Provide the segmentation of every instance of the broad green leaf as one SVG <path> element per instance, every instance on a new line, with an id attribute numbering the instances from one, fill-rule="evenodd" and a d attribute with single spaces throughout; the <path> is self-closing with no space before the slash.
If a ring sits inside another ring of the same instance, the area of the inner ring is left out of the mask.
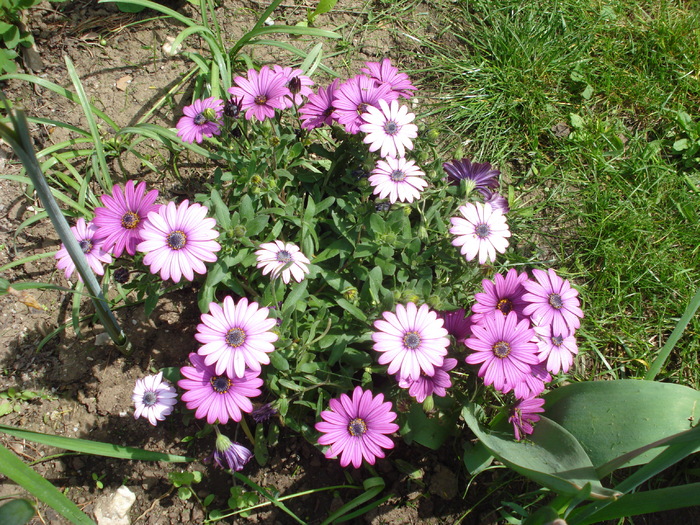
<path id="1" fill-rule="evenodd" d="M 681 385 L 637 380 L 617 380 L 574 383 L 557 389 L 545 396 L 547 417 L 555 421 L 576 437 L 590 458 L 595 468 L 599 469 L 616 458 L 646 445 L 690 429 L 692 418 L 698 419 L 700 412 L 700 392 Z M 623 465 L 630 466 L 646 463 L 663 451 L 665 447 L 659 447 L 641 454 Z M 599 475 L 606 474 L 605 469 L 600 469 Z"/>
<path id="2" fill-rule="evenodd" d="M 35 512 L 33 504 L 29 501 L 25 499 L 14 499 L 5 504 L 0 507 L 0 522 L 4 525 L 23 525 L 29 521 L 34 516 Z"/>
<path id="3" fill-rule="evenodd" d="M 410 442 L 414 441 L 433 450 L 439 449 L 449 435 L 454 426 L 436 418 L 430 418 L 426 416 L 421 404 L 412 404 L 406 424 L 401 431 L 402 436 Z"/>
<path id="4" fill-rule="evenodd" d="M 47 504 L 72 523 L 78 525 L 94 525 L 94 522 L 60 491 L 51 483 L 35 472 L 0 443 L 0 473 L 21 486 L 39 500 Z"/>
<path id="5" fill-rule="evenodd" d="M 566 430 L 546 417 L 542 417 L 529 437 L 531 441 L 516 442 L 511 433 L 496 431 L 489 431 L 480 424 L 475 415 L 475 405 L 469 404 L 463 408 L 462 415 L 469 427 L 493 455 L 509 467 L 523 475 L 548 488 L 562 494 L 577 495 L 589 485 L 591 499 L 605 499 L 618 497 L 619 493 L 603 487 L 597 477 L 593 465 L 578 441 Z"/>
<path id="6" fill-rule="evenodd" d="M 362 311 L 362 310 L 343 298 L 337 298 L 336 303 L 349 313 L 361 321 L 365 322 L 367 320 L 366 316 Z"/>

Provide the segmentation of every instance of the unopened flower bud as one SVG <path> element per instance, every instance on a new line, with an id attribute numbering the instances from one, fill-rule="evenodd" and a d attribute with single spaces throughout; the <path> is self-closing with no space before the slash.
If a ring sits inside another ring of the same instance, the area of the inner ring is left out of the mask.
<path id="1" fill-rule="evenodd" d="M 204 109 L 202 113 L 201 113 L 207 121 L 214 122 L 217 120 L 217 116 L 216 112 L 213 108 L 209 107 L 208 107 Z"/>
<path id="2" fill-rule="evenodd" d="M 345 299 L 349 301 L 353 301 L 356 299 L 358 291 L 356 288 L 352 287 L 347 289 L 343 291 L 343 295 Z"/>
<path id="3" fill-rule="evenodd" d="M 246 233 L 246 227 L 240 224 L 234 227 L 232 231 L 233 236 L 237 238 L 244 237 Z"/>
<path id="4" fill-rule="evenodd" d="M 115 269 L 113 273 L 113 277 L 116 282 L 121 284 L 125 284 L 129 282 L 130 277 L 130 273 L 128 269 L 123 267 Z"/>
<path id="5" fill-rule="evenodd" d="M 293 96 L 299 93 L 301 89 L 301 81 L 299 77 L 292 77 L 289 81 L 287 86 Z"/>

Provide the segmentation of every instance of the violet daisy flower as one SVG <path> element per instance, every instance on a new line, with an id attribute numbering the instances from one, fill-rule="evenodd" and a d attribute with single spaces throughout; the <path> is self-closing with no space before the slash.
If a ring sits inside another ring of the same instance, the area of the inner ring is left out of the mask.
<path id="1" fill-rule="evenodd" d="M 538 363 L 531 366 L 530 373 L 523 376 L 521 381 L 513 385 L 506 383 L 501 391 L 503 393 L 513 392 L 514 396 L 518 399 L 522 399 L 535 397 L 543 393 L 547 383 L 551 381 L 552 377 L 546 369 L 543 363 Z"/>
<path id="2" fill-rule="evenodd" d="M 410 203 L 420 198 L 420 193 L 429 183 L 422 177 L 426 174 L 410 159 L 388 157 L 378 161 L 368 180 L 373 188 L 373 193 L 380 198 L 389 198 L 390 204 L 399 201 Z"/>
<path id="3" fill-rule="evenodd" d="M 105 240 L 98 228 L 93 222 L 86 223 L 83 218 L 78 218 L 75 225 L 70 228 L 80 247 L 91 269 L 98 275 L 104 275 L 103 264 L 108 264 L 112 262 L 112 258 L 110 254 L 103 249 Z M 64 270 L 65 278 L 68 280 L 75 270 L 75 264 L 62 242 L 61 247 L 55 255 L 57 262 L 56 267 L 60 270 Z M 77 273 L 78 280 L 82 282 L 82 277 Z"/>
<path id="4" fill-rule="evenodd" d="M 283 109 L 301 105 L 306 97 L 307 99 L 314 91 L 309 87 L 314 85 L 314 82 L 307 76 L 303 74 L 303 70 L 299 69 L 294 69 L 290 67 L 284 67 L 277 65 L 273 65 L 273 69 L 274 73 L 283 75 L 286 79 L 286 86 L 291 94 L 282 98 Z"/>
<path id="5" fill-rule="evenodd" d="M 196 410 L 195 417 L 201 419 L 205 418 L 209 424 L 219 423 L 226 424 L 228 420 L 239 421 L 243 418 L 242 413 L 250 413 L 253 409 L 250 399 L 261 394 L 259 387 L 263 385 L 263 380 L 258 377 L 258 373 L 247 370 L 243 377 L 229 377 L 225 375 L 216 374 L 213 366 L 207 366 L 203 357 L 195 353 L 190 353 L 189 357 L 192 367 L 185 366 L 181 368 L 181 375 L 186 378 L 178 381 L 178 386 L 187 391 L 180 397 L 189 409 Z"/>
<path id="6" fill-rule="evenodd" d="M 477 376 L 484 378 L 484 385 L 492 385 L 498 390 L 503 391 L 506 384 L 512 387 L 525 379 L 525 375 L 531 373 L 531 366 L 539 362 L 537 355 L 537 345 L 533 342 L 534 332 L 529 326 L 529 320 L 519 321 L 515 312 L 510 312 L 505 316 L 498 314 L 485 317 L 480 324 L 472 326 L 472 336 L 465 341 L 465 345 L 475 352 L 466 357 L 466 363 L 471 364 L 482 363 Z"/>
<path id="7" fill-rule="evenodd" d="M 446 389 L 452 386 L 450 378 L 449 371 L 456 367 L 458 361 L 453 358 L 445 358 L 442 365 L 434 367 L 434 374 L 432 377 L 421 374 L 418 379 L 405 379 L 397 375 L 398 386 L 402 388 L 408 389 L 409 395 L 415 398 L 417 402 L 421 403 L 429 396 L 434 394 L 443 398 L 446 394 Z"/>
<path id="8" fill-rule="evenodd" d="M 133 392 L 132 399 L 135 405 L 134 419 L 141 417 L 147 418 L 151 425 L 156 426 L 158 421 L 162 421 L 172 412 L 177 401 L 177 393 L 174 387 L 167 381 L 163 379 L 163 372 L 153 375 L 149 375 L 137 380 Z"/>
<path id="9" fill-rule="evenodd" d="M 333 116 L 339 123 L 344 126 L 347 133 L 358 134 L 360 125 L 363 124 L 362 115 L 366 113 L 369 106 L 379 108 L 379 100 L 383 99 L 388 102 L 394 100 L 399 96 L 386 84 L 377 86 L 374 80 L 362 75 L 357 75 L 339 86 L 335 93 L 332 105 L 335 109 Z"/>
<path id="10" fill-rule="evenodd" d="M 509 244 L 507 238 L 511 236 L 505 217 L 501 211 L 493 209 L 491 204 L 468 203 L 457 209 L 463 217 L 454 217 L 450 219 L 452 226 L 449 231 L 457 237 L 451 242 L 455 246 L 461 246 L 460 253 L 469 261 L 479 255 L 479 263 L 483 264 L 488 260 L 494 263 L 497 253 L 504 253 Z"/>
<path id="11" fill-rule="evenodd" d="M 447 162 L 443 164 L 444 171 L 447 173 L 449 183 L 455 185 L 459 185 L 462 180 L 471 181 L 473 188 L 480 192 L 484 197 L 488 196 L 489 189 L 497 189 L 499 184 L 498 178 L 500 171 L 492 168 L 491 163 L 476 163 L 467 158 L 459 160 L 454 159 L 451 163 Z"/>
<path id="12" fill-rule="evenodd" d="M 503 196 L 496 192 L 493 192 L 489 190 L 484 190 L 482 194 L 484 198 L 484 202 L 491 204 L 494 209 L 499 210 L 505 215 L 510 211 L 509 204 L 507 198 Z"/>
<path id="13" fill-rule="evenodd" d="M 302 122 L 302 127 L 309 130 L 323 126 L 325 124 L 329 126 L 333 124 L 334 120 L 333 115 L 334 111 L 333 102 L 340 79 L 336 79 L 326 88 L 319 88 L 318 93 L 309 93 L 307 102 L 301 107 L 299 111 Z"/>
<path id="14" fill-rule="evenodd" d="M 277 414 L 278 412 L 270 403 L 266 403 L 252 410 L 251 416 L 256 423 L 262 423 L 267 421 L 273 416 Z"/>
<path id="15" fill-rule="evenodd" d="M 465 339 L 471 335 L 471 328 L 474 323 L 474 316 L 466 316 L 465 309 L 461 308 L 453 311 L 436 311 L 438 317 L 444 320 L 444 327 L 447 331 L 449 335 L 453 336 L 458 343 L 463 343 Z"/>
<path id="16" fill-rule="evenodd" d="M 258 73 L 254 68 L 247 71 L 247 78 L 239 76 L 234 79 L 236 86 L 229 88 L 227 92 L 241 100 L 241 108 L 246 111 L 245 116 L 247 121 L 254 117 L 261 121 L 274 117 L 275 110 L 284 108 L 284 97 L 291 96 L 291 91 L 286 87 L 287 79 L 284 75 L 275 73 L 267 66 L 263 66 Z"/>
<path id="17" fill-rule="evenodd" d="M 366 67 L 361 69 L 361 71 L 377 81 L 381 84 L 388 84 L 393 92 L 397 93 L 397 95 L 409 99 L 417 88 L 411 84 L 410 79 L 407 74 L 401 72 L 391 64 L 390 58 L 385 58 L 380 62 L 365 62 Z"/>
<path id="18" fill-rule="evenodd" d="M 425 304 L 418 308 L 415 303 L 410 302 L 405 306 L 399 303 L 396 307 L 396 313 L 386 311 L 382 313 L 384 320 L 378 320 L 373 323 L 376 330 L 372 335 L 374 350 L 381 353 L 378 362 L 383 365 L 389 363 L 388 372 L 391 375 L 398 373 L 402 378 L 416 380 L 423 374 L 433 376 L 437 367 L 442 365 L 450 342 L 447 331 L 443 326 L 443 320 Z"/>
<path id="19" fill-rule="evenodd" d="M 143 260 L 153 274 L 160 272 L 162 280 L 172 279 L 176 284 L 183 276 L 191 282 L 194 278 L 194 273 L 204 274 L 207 270 L 203 262 L 215 262 L 217 258 L 215 254 L 222 248 L 215 240 L 219 235 L 214 228 L 216 221 L 212 218 L 205 218 L 209 209 L 196 203 L 190 206 L 187 199 L 178 206 L 171 202 L 148 214 L 148 220 L 140 234 L 143 239 L 136 247 L 138 251 L 147 252 Z"/>
<path id="20" fill-rule="evenodd" d="M 213 301 L 209 306 L 209 313 L 201 315 L 202 324 L 198 324 L 195 339 L 204 345 L 198 350 L 198 354 L 204 357 L 206 365 L 215 367 L 216 374 L 221 375 L 225 373 L 230 377 L 243 377 L 247 369 L 259 373 L 261 369 L 261 364 L 269 364 L 270 360 L 267 354 L 275 350 L 273 342 L 277 341 L 278 335 L 270 330 L 276 326 L 276 319 L 268 317 L 269 308 L 258 308 L 258 303 L 254 302 L 249 303 L 247 298 L 241 298 L 237 304 L 228 296 L 223 299 L 223 307 Z"/>
<path id="21" fill-rule="evenodd" d="M 519 441 L 523 438 L 525 434 L 533 434 L 533 424 L 541 419 L 538 413 L 544 412 L 544 404 L 545 400 L 541 398 L 530 398 L 521 400 L 511 408 L 508 420 L 513 426 L 515 439 Z"/>
<path id="22" fill-rule="evenodd" d="M 403 105 L 399 106 L 396 100 L 392 101 L 390 106 L 385 100 L 379 99 L 379 109 L 369 105 L 362 117 L 365 123 L 359 126 L 359 130 L 368 134 L 362 141 L 369 145 L 369 151 L 374 152 L 381 148 L 380 155 L 384 157 L 404 157 L 406 148 L 413 150 L 412 138 L 417 137 L 417 126 L 412 123 L 416 115 L 408 112 L 408 108 Z"/>
<path id="23" fill-rule="evenodd" d="M 141 233 L 149 212 L 158 210 L 160 205 L 154 204 L 159 192 L 154 189 L 145 194 L 146 184 L 143 180 L 134 188 L 134 180 L 126 182 L 124 192 L 119 185 L 114 185 L 111 196 L 103 194 L 100 198 L 104 206 L 95 208 L 96 217 L 92 222 L 99 228 L 100 234 L 104 236 L 104 248 L 111 249 L 115 257 L 119 257 L 125 250 L 130 255 L 135 255 L 137 244 L 142 240 Z"/>
<path id="24" fill-rule="evenodd" d="M 573 332 L 562 334 L 552 335 L 552 326 L 546 324 L 541 326 L 533 326 L 537 336 L 536 340 L 539 350 L 539 357 L 541 362 L 546 364 L 546 369 L 553 374 L 557 374 L 561 371 L 567 373 L 573 363 L 574 356 L 578 354 L 578 349 L 575 337 Z"/>
<path id="25" fill-rule="evenodd" d="M 386 435 L 398 431 L 399 426 L 393 422 L 397 416 L 392 410 L 392 402 L 384 402 L 383 393 L 373 397 L 371 390 L 365 391 L 358 386 L 353 390 L 352 398 L 342 393 L 339 399 L 334 398 L 329 401 L 330 410 L 321 412 L 322 421 L 315 424 L 315 429 L 322 433 L 318 440 L 319 445 L 331 445 L 325 454 L 325 458 L 334 458 L 340 455 L 340 463 L 343 468 L 352 463 L 355 468 L 359 468 L 364 460 L 374 466 L 376 458 L 386 457 L 383 449 L 392 449 L 395 443 Z"/>
<path id="26" fill-rule="evenodd" d="M 496 274 L 493 281 L 486 279 L 482 281 L 483 292 L 475 294 L 476 303 L 472 307 L 474 322 L 477 323 L 486 316 L 499 312 L 505 316 L 513 310 L 521 319 L 525 317 L 523 310 L 528 303 L 524 301 L 522 297 L 526 290 L 521 284 L 529 279 L 526 273 L 518 273 L 517 270 L 511 268 L 506 275 Z"/>
<path id="27" fill-rule="evenodd" d="M 195 141 L 200 144 L 204 137 L 209 137 L 220 134 L 220 129 L 224 103 L 223 101 L 214 97 L 194 101 L 192 105 L 183 108 L 184 116 L 176 123 L 177 135 L 185 142 L 191 143 Z"/>
<path id="28" fill-rule="evenodd" d="M 547 324 L 552 326 L 551 333 L 555 335 L 567 334 L 580 326 L 579 319 L 583 317 L 583 313 L 579 306 L 578 291 L 572 288 L 569 281 L 558 276 L 554 270 L 550 268 L 547 272 L 537 269 L 532 272 L 536 281 L 527 281 L 522 284 L 528 293 L 523 295 L 523 299 L 529 303 L 524 310 L 524 314 L 531 316 L 534 324 L 541 326 Z"/>
<path id="29" fill-rule="evenodd" d="M 233 471 L 241 471 L 247 463 L 254 455 L 249 449 L 237 442 L 233 442 L 226 436 L 220 433 L 217 426 L 215 426 L 217 436 L 215 444 L 215 448 L 208 460 L 213 460 L 217 466 L 223 469 L 229 469 Z"/>
<path id="30" fill-rule="evenodd" d="M 279 278 L 280 274 L 285 285 L 289 283 L 292 276 L 297 282 L 301 282 L 309 272 L 308 266 L 310 263 L 309 259 L 301 252 L 299 247 L 292 243 L 285 243 L 279 240 L 269 243 L 263 243 L 255 253 L 257 257 L 257 268 L 262 268 L 262 275 L 270 274 L 273 279 Z"/>

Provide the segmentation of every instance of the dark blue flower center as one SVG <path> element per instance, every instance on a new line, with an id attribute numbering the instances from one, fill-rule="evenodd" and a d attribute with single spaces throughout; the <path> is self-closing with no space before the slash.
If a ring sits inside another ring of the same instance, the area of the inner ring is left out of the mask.
<path id="1" fill-rule="evenodd" d="M 202 113 L 198 113 L 193 119 L 194 124 L 198 126 L 201 126 L 205 124 L 208 120 L 206 116 Z"/>
<path id="2" fill-rule="evenodd" d="M 357 436 L 361 436 L 367 432 L 367 426 L 364 420 L 360 418 L 355 418 L 350 421 L 348 426 L 348 430 L 351 435 L 356 437 Z"/>
<path id="3" fill-rule="evenodd" d="M 292 257 L 290 252 L 285 250 L 281 250 L 277 253 L 276 258 L 277 262 L 280 262 L 286 264 L 292 261 Z"/>
<path id="4" fill-rule="evenodd" d="M 179 250 L 185 247 L 187 239 L 185 233 L 179 230 L 171 232 L 167 237 L 167 245 L 173 250 Z"/>
<path id="5" fill-rule="evenodd" d="M 384 126 L 384 130 L 386 134 L 392 136 L 397 134 L 399 130 L 399 127 L 397 123 L 393 121 L 387 121 Z"/>
<path id="6" fill-rule="evenodd" d="M 84 254 L 89 254 L 91 251 L 93 247 L 91 240 L 87 239 L 85 239 L 78 242 L 81 249 Z"/>
<path id="7" fill-rule="evenodd" d="M 225 376 L 212 376 L 210 379 L 210 384 L 213 390 L 218 394 L 226 394 L 229 390 L 232 384 L 231 380 Z"/>
<path id="8" fill-rule="evenodd" d="M 508 356 L 511 351 L 511 347 L 509 343 L 505 341 L 499 341 L 493 345 L 492 349 L 495 356 L 502 359 Z"/>
<path id="9" fill-rule="evenodd" d="M 139 215 L 134 212 L 129 211 L 122 216 L 121 223 L 122 227 L 126 229 L 133 229 L 137 227 L 140 221 Z"/>
<path id="10" fill-rule="evenodd" d="M 417 349 L 421 342 L 421 338 L 419 334 L 414 331 L 410 331 L 405 334 L 403 339 L 404 347 L 411 349 Z"/>
<path id="11" fill-rule="evenodd" d="M 402 170 L 396 169 L 391 172 L 389 176 L 391 180 L 395 182 L 400 182 L 406 179 L 406 173 Z"/>
<path id="12" fill-rule="evenodd" d="M 512 311 L 513 305 L 512 301 L 511 300 L 507 298 L 502 298 L 504 299 L 499 300 L 496 306 L 496 309 L 500 311 L 505 315 Z"/>
<path id="13" fill-rule="evenodd" d="M 262 94 L 257 96 L 254 99 L 254 103 L 258 105 L 264 105 L 267 103 L 268 99 L 266 95 Z"/>
<path id="14" fill-rule="evenodd" d="M 553 336 L 551 339 L 552 344 L 556 346 L 561 346 L 563 343 L 564 337 L 561 335 L 556 335 L 558 336 Z"/>
<path id="15" fill-rule="evenodd" d="M 231 329 L 226 333 L 225 340 L 227 344 L 231 347 L 236 348 L 240 346 L 245 342 L 246 336 L 245 332 L 240 328 L 236 327 Z"/>
<path id="16" fill-rule="evenodd" d="M 157 402 L 158 398 L 156 393 L 152 391 L 148 391 L 143 395 L 142 400 L 143 404 L 148 407 L 154 406 Z"/>
<path id="17" fill-rule="evenodd" d="M 549 301 L 550 306 L 558 310 L 562 308 L 563 307 L 563 303 L 562 299 L 560 295 L 556 293 L 553 293 L 549 295 L 548 303 Z"/>
<path id="18" fill-rule="evenodd" d="M 485 223 L 482 223 L 475 226 L 475 233 L 479 238 L 484 239 L 488 237 L 490 235 L 491 231 L 489 225 Z"/>
<path id="19" fill-rule="evenodd" d="M 329 106 L 323 111 L 322 116 L 326 117 L 326 118 L 331 116 L 334 111 L 335 108 L 333 106 Z"/>

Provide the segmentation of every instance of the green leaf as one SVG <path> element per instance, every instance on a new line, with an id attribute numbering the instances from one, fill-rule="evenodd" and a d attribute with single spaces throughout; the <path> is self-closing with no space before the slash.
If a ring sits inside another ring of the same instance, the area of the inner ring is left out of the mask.
<path id="1" fill-rule="evenodd" d="M 530 436 L 530 442 L 516 442 L 510 432 L 488 431 L 478 421 L 475 414 L 476 406 L 471 403 L 463 408 L 462 415 L 469 427 L 493 455 L 509 467 L 536 482 L 561 494 L 577 495 L 590 485 L 590 498 L 597 499 L 616 498 L 620 493 L 603 487 L 598 479 L 592 463 L 577 440 L 565 429 L 546 417 L 542 417 L 535 426 L 534 432 Z"/>
<path id="2" fill-rule="evenodd" d="M 482 442 L 478 442 L 475 446 L 465 440 L 463 454 L 463 462 L 470 475 L 475 476 L 492 464 L 494 457 Z"/>
<path id="3" fill-rule="evenodd" d="M 93 521 L 60 491 L 56 487 L 25 464 L 0 443 L 0 473 L 21 486 L 39 500 L 47 504 L 72 523 L 78 525 L 95 525 Z"/>
<path id="4" fill-rule="evenodd" d="M 25 499 L 14 499 L 5 504 L 0 507 L 0 522 L 4 525 L 23 525 L 29 521 L 34 516 L 35 512 L 33 504 L 29 501 Z"/>
<path id="5" fill-rule="evenodd" d="M 676 140 L 673 144 L 672 148 L 676 151 L 682 151 L 687 149 L 690 147 L 690 143 L 688 139 L 686 138 L 681 138 L 683 139 Z"/>
<path id="6" fill-rule="evenodd" d="M 438 450 L 447 438 L 453 426 L 440 421 L 436 418 L 431 418 L 427 417 L 420 404 L 412 404 L 407 421 L 407 423 L 402 431 L 402 436 L 410 442 L 414 441 L 433 450 Z"/>
<path id="7" fill-rule="evenodd" d="M 582 98 L 586 100 L 590 100 L 594 92 L 593 88 L 589 83 L 581 94 Z"/>
<path id="8" fill-rule="evenodd" d="M 605 467 L 608 463 L 629 452 L 649 444 L 687 430 L 692 426 L 689 418 L 697 418 L 700 411 L 700 392 L 681 385 L 628 379 L 624 380 L 585 382 L 571 384 L 557 389 L 546 395 L 546 415 L 573 434 L 587 453 L 600 476 L 610 473 L 608 468 L 619 468 L 623 465 Z M 631 459 L 623 466 L 631 466 L 646 463 L 663 451 L 665 447 L 658 447 Z"/>
<path id="9" fill-rule="evenodd" d="M 344 298 L 336 299 L 337 304 L 349 313 L 361 321 L 366 322 L 367 319 L 365 314 L 359 308 L 355 306 Z"/>
<path id="10" fill-rule="evenodd" d="M 570 116 L 569 114 L 572 127 L 579 129 L 583 128 L 585 123 L 582 117 L 576 114 L 571 113 Z"/>
<path id="11" fill-rule="evenodd" d="M 269 455 L 265 433 L 264 425 L 258 424 L 255 429 L 255 437 L 254 452 L 256 460 L 260 466 L 265 466 L 269 458 Z"/>

